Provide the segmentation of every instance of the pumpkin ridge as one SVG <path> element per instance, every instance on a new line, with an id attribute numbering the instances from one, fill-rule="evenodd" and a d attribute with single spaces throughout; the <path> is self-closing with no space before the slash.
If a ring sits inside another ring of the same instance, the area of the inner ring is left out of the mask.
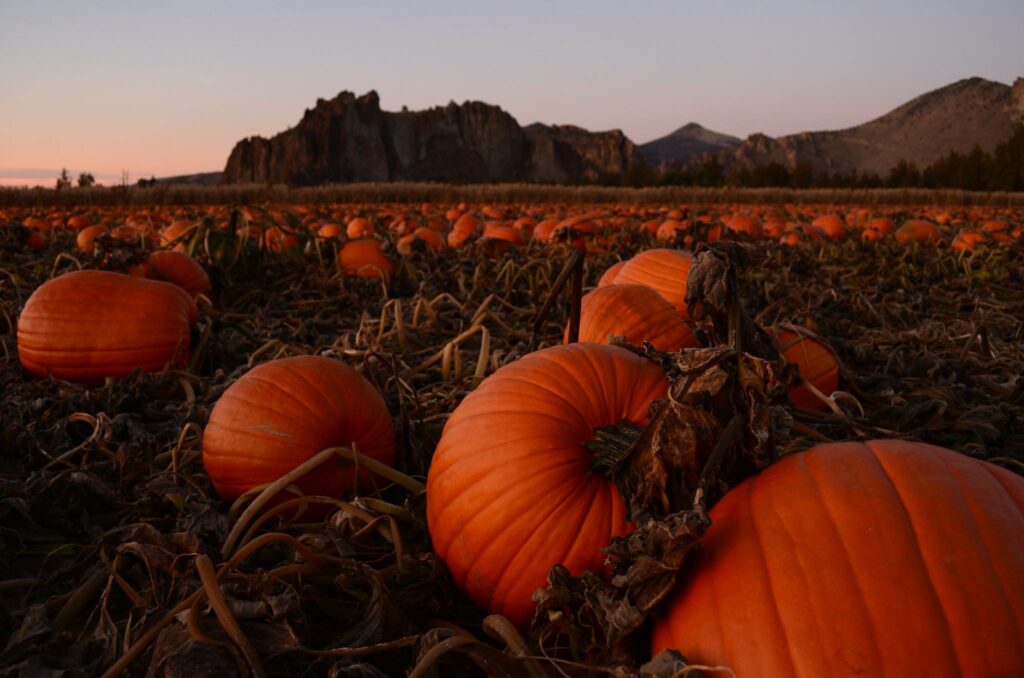
<path id="1" fill-rule="evenodd" d="M 579 416 L 581 424 L 589 431 L 592 427 L 584 409 L 589 409 L 590 402 L 578 403 L 569 399 L 566 394 L 558 393 L 545 384 L 537 382 L 530 382 L 520 377 L 513 377 L 512 380 L 536 384 L 562 401 L 566 403 L 567 407 Z M 582 380 L 575 374 L 567 369 L 560 360 L 550 359 L 544 354 L 539 354 L 538 362 L 542 361 L 547 365 L 549 370 L 554 369 L 558 370 L 562 376 L 556 379 L 556 383 L 563 384 L 569 384 L 578 391 Z M 586 361 L 577 361 L 581 364 L 585 363 L 592 368 L 587 352 L 583 352 Z M 594 372 L 587 376 L 593 379 Z M 579 351 L 572 351 L 579 356 Z M 575 360 L 572 365 L 576 366 Z"/>
<path id="2" fill-rule="evenodd" d="M 330 415 L 331 421 L 326 422 L 329 428 L 336 427 L 343 419 L 343 412 L 339 412 L 336 407 L 341 401 L 337 394 L 325 393 L 320 382 L 311 380 L 305 371 L 297 370 L 290 375 L 298 378 L 312 391 L 319 395 L 323 403 L 330 403 L 330 408 L 333 412 L 328 413 L 325 409 L 317 408 L 325 416 Z M 354 440 L 376 432 L 379 426 L 379 421 L 367 421 L 365 430 L 352 430 L 350 436 Z M 364 377 L 358 382 L 360 393 L 354 395 L 358 397 L 351 400 L 362 399 L 357 396 L 370 397 L 365 388 L 368 384 Z M 362 419 L 348 423 L 353 427 L 357 424 L 362 423 Z M 345 363 L 338 361 L 341 366 L 349 367 Z M 351 441 L 345 445 L 351 447 Z M 371 387 L 372 392 L 376 390 Z"/>
<path id="3" fill-rule="evenodd" d="M 583 479 L 572 490 L 565 493 L 544 517 L 541 522 L 548 520 L 554 512 L 564 504 L 567 500 L 573 496 L 578 489 L 579 485 L 583 485 Z M 462 532 L 465 533 L 468 527 L 472 525 L 482 517 L 487 515 L 488 510 L 496 505 L 492 502 L 476 513 L 467 521 L 462 524 Z M 475 564 L 481 562 L 493 546 L 500 544 L 500 540 L 492 539 L 485 545 L 483 549 L 474 554 Z M 497 588 L 497 581 L 492 587 L 487 602 L 490 603 L 494 596 L 494 592 Z M 523 543 L 528 543 L 538 532 L 536 528 L 532 535 Z M 503 577 L 509 568 L 510 563 L 505 563 L 505 567 L 502 574 Z"/>
<path id="4" fill-rule="evenodd" d="M 545 395 L 549 395 L 565 404 L 566 408 L 578 416 L 582 423 L 587 424 L 586 420 L 578 406 L 564 396 L 544 384 L 517 376 L 505 376 L 503 381 L 524 384 L 542 390 Z M 556 417 L 545 410 L 550 408 L 539 409 L 534 401 L 524 404 L 530 409 L 518 410 L 504 409 L 508 412 L 550 417 L 569 425 L 578 425 L 562 417 Z M 482 398 L 491 396 L 491 391 L 475 390 L 472 395 L 479 393 L 479 397 L 474 398 L 473 403 Z M 460 421 L 479 414 L 486 414 L 486 412 L 469 414 L 459 419 Z M 564 380 L 572 379 L 571 375 L 565 375 Z"/>
<path id="5" fill-rule="evenodd" d="M 80 348 L 78 352 L 84 354 L 100 353 L 135 352 L 160 350 L 164 350 L 171 340 L 157 345 L 148 346 L 106 347 L 88 347 Z M 72 349 L 52 346 L 34 346 L 30 344 L 22 347 L 31 351 L 40 353 L 53 352 L 65 354 L 72 353 Z M 76 358 L 73 362 L 77 364 L 82 362 L 82 358 Z M 81 347 L 81 341 L 76 344 Z M 182 343 L 179 338 L 178 344 Z"/>
<path id="6" fill-rule="evenodd" d="M 273 388 L 277 395 L 285 396 L 300 407 L 303 413 L 316 417 L 322 427 L 328 427 L 330 423 L 323 419 L 320 408 L 312 408 L 306 403 L 274 381 L 266 379 L 258 374 L 254 375 L 250 372 L 245 375 L 252 381 L 257 381 L 268 385 Z M 231 400 L 250 407 L 255 407 L 276 413 L 281 414 L 281 409 L 265 402 L 250 399 L 238 394 L 231 394 Z M 309 433 L 308 427 L 301 433 Z"/>
<path id="7" fill-rule="evenodd" d="M 525 569 L 513 567 L 518 557 L 525 557 L 529 556 L 528 546 L 536 539 L 546 537 L 547 533 L 543 528 L 554 518 L 565 504 L 576 498 L 581 489 L 586 490 L 591 483 L 590 475 L 584 475 L 571 491 L 566 493 L 563 497 L 536 526 L 534 531 L 526 541 L 522 544 L 518 553 L 506 566 L 501 576 L 495 581 L 491 595 L 487 602 L 490 607 L 493 603 L 494 593 L 500 588 L 511 572 L 518 578 L 512 579 L 512 585 L 505 589 L 503 600 L 499 601 L 502 606 L 506 604 L 509 595 L 515 590 L 516 586 L 522 579 Z M 555 563 L 564 563 L 565 558 L 575 544 L 570 541 L 558 559 L 552 561 Z M 584 513 L 584 522 L 588 513 Z"/>
<path id="8" fill-rule="evenodd" d="M 957 665 L 957 675 L 964 675 L 962 660 L 959 653 L 959 649 L 954 642 L 953 630 L 949 617 L 949 612 L 936 586 L 931 566 L 925 556 L 915 522 L 901 492 L 895 480 L 882 460 L 882 456 L 887 453 L 882 453 L 871 444 L 879 441 L 867 441 L 863 444 L 869 451 L 882 471 L 882 475 L 892 490 L 906 519 L 909 526 L 909 532 L 913 537 L 913 545 L 928 581 L 928 586 L 942 614 L 943 626 L 946 632 L 946 646 L 952 649 L 952 653 Z"/>
<path id="9" fill-rule="evenodd" d="M 996 481 L 1003 491 L 1006 496 L 1010 499 L 1010 503 L 1014 505 L 1020 515 L 1024 520 L 1024 497 L 1018 498 L 1004 482 L 1003 473 L 999 472 L 1004 470 L 1002 468 L 990 463 L 985 463 L 983 467 Z"/>
<path id="10" fill-rule="evenodd" d="M 317 407 L 315 402 L 312 407 L 310 403 L 304 400 L 280 383 L 280 377 L 276 380 L 272 380 L 262 376 L 261 374 L 250 374 L 250 380 L 266 384 L 275 390 L 277 394 L 285 396 L 293 402 L 297 403 L 304 412 L 316 416 L 316 419 L 320 421 L 322 427 L 329 430 L 334 423 L 327 418 L 323 408 Z M 287 378 L 291 378 L 302 377 L 301 372 L 297 370 L 287 372 Z M 278 408 L 277 412 L 282 412 Z"/>
<path id="11" fill-rule="evenodd" d="M 993 564 L 997 561 L 992 555 L 988 541 L 984 538 L 985 532 L 974 510 L 974 504 L 968 500 L 969 493 L 964 492 L 960 479 L 960 471 L 962 467 L 950 463 L 951 459 L 943 455 L 942 461 L 950 476 L 953 480 L 958 494 L 958 504 L 964 505 L 981 543 L 981 549 L 986 557 L 980 560 L 987 565 L 992 579 L 998 583 L 1000 594 L 999 601 L 1004 604 L 1007 615 L 1012 623 L 1015 631 L 1014 635 L 1020 638 L 1022 634 L 1014 610 L 1010 605 L 1010 597 L 1002 577 Z"/>
<path id="12" fill-rule="evenodd" d="M 544 468 L 544 476 L 562 466 L 579 465 L 583 465 L 580 460 L 565 455 L 566 459 L 555 465 Z M 491 477 L 496 473 L 503 474 L 507 478 L 507 472 L 503 469 L 499 467 L 493 467 L 478 477 L 476 478 L 476 482 L 481 482 Z M 441 519 L 449 508 L 456 505 L 454 501 L 443 506 L 437 515 L 437 519 Z M 456 466 L 458 462 L 467 458 L 462 456 L 447 467 L 439 478 L 443 478 L 443 473 Z M 539 473 L 530 474 L 536 484 L 541 474 Z M 557 452 L 557 450 L 552 450 L 552 452 Z M 556 456 L 554 455 L 544 455 L 547 456 Z"/>
<path id="13" fill-rule="evenodd" d="M 854 581 L 857 591 L 856 599 L 863 613 L 864 618 L 870 621 L 872 649 L 875 657 L 883 658 L 878 636 L 878 625 L 874 616 L 865 599 L 865 589 L 862 583 L 858 567 L 854 566 L 853 552 L 842 536 L 844 531 L 840 529 L 834 513 L 828 502 L 819 476 L 808 463 L 808 455 L 801 455 L 798 460 L 800 467 L 806 470 L 818 503 L 828 517 L 828 523 L 831 527 L 837 541 L 842 547 L 844 558 L 842 562 L 846 564 L 850 577 Z"/>
<path id="14" fill-rule="evenodd" d="M 749 483 L 748 498 L 745 504 L 754 536 L 754 540 L 759 555 L 758 560 L 764 571 L 769 593 L 772 601 L 771 608 L 781 634 L 786 646 L 786 654 L 789 664 L 789 675 L 798 676 L 792 646 L 792 642 L 781 615 L 779 611 L 778 600 L 776 589 L 764 546 L 760 526 L 757 519 L 757 513 L 754 509 L 754 492 L 757 478 L 754 482 Z"/>

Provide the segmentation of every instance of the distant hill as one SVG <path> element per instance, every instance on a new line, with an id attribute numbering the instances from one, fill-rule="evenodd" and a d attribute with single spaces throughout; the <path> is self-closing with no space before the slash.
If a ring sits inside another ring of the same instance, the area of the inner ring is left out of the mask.
<path id="1" fill-rule="evenodd" d="M 308 109 L 295 127 L 268 138 L 252 137 L 238 142 L 228 158 L 221 182 L 225 183 L 278 183 L 310 185 L 334 182 L 434 181 L 474 183 L 522 181 L 561 182 L 596 181 L 607 175 L 623 174 L 644 162 L 633 144 L 621 131 L 591 132 L 578 127 L 533 125 L 525 129 L 501 107 L 474 101 L 417 111 L 388 112 L 381 110 L 377 93 L 372 91 L 357 98 L 352 92 L 343 92 L 332 100 L 319 100 L 313 109 Z"/>
<path id="2" fill-rule="evenodd" d="M 201 173 L 160 178 L 156 179 L 158 184 L 211 185 L 217 185 L 221 180 L 223 172 L 218 171 Z"/>
<path id="3" fill-rule="evenodd" d="M 727 170 L 778 163 L 791 170 L 801 163 L 817 172 L 848 174 L 853 171 L 885 174 L 903 159 L 923 168 L 953 151 L 970 152 L 976 144 L 988 152 L 1011 136 L 1015 122 L 1024 119 L 1024 78 L 1018 78 L 1013 86 L 978 78 L 962 80 L 919 96 L 876 119 L 848 129 L 836 131 L 808 132 L 774 138 L 754 133 L 739 145 L 715 154 Z"/>
<path id="4" fill-rule="evenodd" d="M 693 121 L 667 135 L 638 146 L 638 150 L 647 162 L 655 166 L 685 164 L 702 154 L 718 152 L 741 144 L 742 140 L 736 137 L 709 130 Z"/>

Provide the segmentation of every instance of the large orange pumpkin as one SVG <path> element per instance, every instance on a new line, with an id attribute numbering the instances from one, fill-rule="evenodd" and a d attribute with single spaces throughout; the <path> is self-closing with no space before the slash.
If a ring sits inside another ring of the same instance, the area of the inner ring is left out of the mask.
<path id="1" fill-rule="evenodd" d="M 839 379 L 839 366 L 831 350 L 817 339 L 805 328 L 795 325 L 787 325 L 779 328 L 770 328 L 769 332 L 776 347 L 787 361 L 796 365 L 802 378 L 813 385 L 826 396 L 830 396 L 838 387 Z M 789 389 L 788 396 L 793 405 L 808 409 L 824 409 L 828 406 L 803 383 Z"/>
<path id="2" fill-rule="evenodd" d="M 117 273 L 90 270 L 66 273 L 43 284 L 28 299 L 18 321 L 18 348 L 21 364 L 32 374 L 88 383 L 100 383 L 107 377 L 121 377 L 138 368 L 151 373 L 170 365 L 180 365 L 187 361 L 189 353 L 190 325 L 197 317 L 196 305 L 183 289 L 168 283 L 137 278 Z"/>
<path id="3" fill-rule="evenodd" d="M 253 368 L 228 388 L 216 402 L 203 435 L 203 462 L 220 497 L 231 500 L 255 487 L 275 480 L 327 447 L 349 447 L 354 441 L 361 453 L 388 464 L 393 463 L 395 450 L 393 425 L 382 397 L 368 381 L 346 364 L 323 356 L 300 356 L 270 361 Z M 357 475 L 353 464 L 340 460 L 328 462 L 296 483 L 305 493 L 331 496 L 372 484 L 374 477 L 364 470 Z"/>
<path id="4" fill-rule="evenodd" d="M 667 249 L 651 249 L 640 253 L 625 262 L 614 278 L 614 284 L 634 284 L 645 285 L 652 288 L 673 305 L 681 317 L 688 318 L 688 312 L 685 300 L 687 279 L 692 262 L 692 255 L 687 251 Z"/>
<path id="5" fill-rule="evenodd" d="M 994 465 L 929 445 L 893 440 L 825 444 L 785 458 L 729 492 L 711 511 L 712 526 L 653 632 L 653 652 L 675 647 L 696 664 L 729 666 L 740 676 L 1022 676 L 1024 667 L 1024 479 Z"/>
<path id="6" fill-rule="evenodd" d="M 626 285 L 614 284 L 596 289 L 583 297 L 581 307 L 579 342 L 608 343 L 610 336 L 623 336 L 631 343 L 639 345 L 648 340 L 657 350 L 671 351 L 698 346 L 699 342 L 689 326 L 679 316 L 672 305 L 651 288 L 641 285 Z M 569 337 L 566 329 L 566 342 Z"/>
<path id="7" fill-rule="evenodd" d="M 650 401 L 666 396 L 667 378 L 658 366 L 618 346 L 573 343 L 540 350 L 499 369 L 463 400 L 447 422 L 433 458 L 427 481 L 427 519 L 436 554 L 446 563 L 456 584 L 482 609 L 508 616 L 514 623 L 524 627 L 533 613 L 532 592 L 544 586 L 550 567 L 561 562 L 573 573 L 601 569 L 604 557 L 601 551 L 611 538 L 628 532 L 624 503 L 614 482 L 592 469 L 594 454 L 586 447 L 602 430 L 624 422 L 645 425 Z"/>

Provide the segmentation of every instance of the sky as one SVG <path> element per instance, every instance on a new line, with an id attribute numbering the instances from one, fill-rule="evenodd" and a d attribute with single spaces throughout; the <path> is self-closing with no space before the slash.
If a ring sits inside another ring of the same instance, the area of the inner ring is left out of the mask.
<path id="1" fill-rule="evenodd" d="M 621 128 L 635 143 L 647 142 L 692 121 L 741 138 L 758 131 L 771 135 L 848 127 L 872 119 L 915 96 L 966 77 L 978 76 L 1010 84 L 1024 73 L 1024 0 L 821 3 L 779 1 L 532 2 L 359 1 L 311 2 L 65 2 L 0 0 L 0 184 L 50 184 L 61 167 L 94 173 L 101 183 L 115 183 L 127 170 L 130 179 L 221 170 L 235 141 L 253 135 L 270 136 L 295 124 L 307 108 L 342 91 L 378 91 L 384 110 L 427 108 L 452 101 L 479 100 L 502 106 L 522 123 L 576 124 L 594 130 Z"/>

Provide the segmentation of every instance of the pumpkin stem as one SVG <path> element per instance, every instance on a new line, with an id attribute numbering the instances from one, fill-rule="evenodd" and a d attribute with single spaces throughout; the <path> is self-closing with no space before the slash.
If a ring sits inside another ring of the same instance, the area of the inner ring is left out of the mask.
<path id="1" fill-rule="evenodd" d="M 599 428 L 594 431 L 595 438 L 584 445 L 594 455 L 591 467 L 593 472 L 609 475 L 613 468 L 626 457 L 643 432 L 643 428 L 623 419 L 617 424 Z"/>

